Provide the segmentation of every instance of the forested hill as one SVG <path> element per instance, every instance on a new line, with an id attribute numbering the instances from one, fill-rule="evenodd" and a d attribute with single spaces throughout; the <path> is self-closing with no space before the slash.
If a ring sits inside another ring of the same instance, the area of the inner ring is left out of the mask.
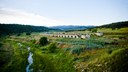
<path id="1" fill-rule="evenodd" d="M 99 28 L 114 28 L 112 29 L 117 28 L 119 28 L 128 27 L 128 21 L 123 21 L 125 22 L 119 22 L 108 24 L 100 26 L 97 27 Z"/>
<path id="2" fill-rule="evenodd" d="M 35 26 L 27 25 L 13 24 L 0 24 L 0 34 L 8 34 L 17 33 L 30 32 L 43 32 L 47 31 L 45 32 L 52 31 L 57 31 L 57 29 L 48 28 L 43 26 Z"/>
<path id="3" fill-rule="evenodd" d="M 94 26 L 77 26 L 69 25 L 65 26 L 64 25 L 60 26 L 54 26 L 49 28 L 64 30 L 64 31 L 73 30 L 71 31 L 76 30 L 81 30 L 91 28 L 96 27 Z"/>

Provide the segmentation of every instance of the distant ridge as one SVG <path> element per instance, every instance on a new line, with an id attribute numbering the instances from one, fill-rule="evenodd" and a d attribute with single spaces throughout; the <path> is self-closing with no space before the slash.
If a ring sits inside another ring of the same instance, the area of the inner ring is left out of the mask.
<path id="1" fill-rule="evenodd" d="M 81 30 L 91 28 L 96 27 L 94 26 L 79 26 L 69 25 L 65 26 L 67 25 L 64 25 L 60 26 L 53 26 L 49 28 L 64 30 L 66 31 L 69 30 Z"/>
<path id="2" fill-rule="evenodd" d="M 42 26 L 36 26 L 28 25 L 14 24 L 0 24 L 0 34 L 8 34 L 17 33 L 30 32 L 42 32 L 55 31 L 59 31 L 59 29 L 55 29 L 49 28 Z"/>

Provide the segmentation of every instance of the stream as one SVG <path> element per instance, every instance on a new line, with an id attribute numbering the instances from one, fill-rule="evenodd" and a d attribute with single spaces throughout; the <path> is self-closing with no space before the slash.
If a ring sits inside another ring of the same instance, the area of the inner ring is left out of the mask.
<path id="1" fill-rule="evenodd" d="M 34 53 L 30 52 L 30 47 L 27 47 L 28 49 L 29 54 L 28 59 L 28 63 L 29 63 L 26 68 L 26 72 L 32 72 L 34 70 L 29 67 L 33 64 L 33 57 L 32 59 L 33 54 Z"/>
<path id="2" fill-rule="evenodd" d="M 33 54 L 30 50 L 30 47 L 27 47 L 29 54 L 28 59 L 27 59 L 29 64 L 26 66 L 26 72 L 32 72 L 33 70 L 31 67 L 31 66 L 33 63 L 33 57 L 32 59 Z M 22 44 L 20 43 L 16 43 L 21 47 L 22 47 Z"/>

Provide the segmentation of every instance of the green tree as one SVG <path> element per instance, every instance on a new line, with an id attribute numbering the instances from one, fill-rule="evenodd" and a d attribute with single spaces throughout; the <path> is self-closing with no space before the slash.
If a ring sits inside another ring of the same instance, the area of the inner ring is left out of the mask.
<path id="1" fill-rule="evenodd" d="M 39 41 L 41 43 L 39 44 L 43 46 L 47 44 L 48 44 L 48 42 L 47 37 L 41 37 Z"/>
<path id="2" fill-rule="evenodd" d="M 112 26 L 112 30 L 115 30 L 117 28 L 113 27 Z"/>
<path id="3" fill-rule="evenodd" d="M 95 28 L 90 31 L 94 32 L 97 32 L 97 29 Z"/>
<path id="4" fill-rule="evenodd" d="M 20 36 L 22 34 L 18 33 L 17 36 Z"/>
<path id="5" fill-rule="evenodd" d="M 54 53 L 55 52 L 57 48 L 56 43 L 51 43 L 48 47 L 48 51 L 52 53 Z"/>
<path id="6" fill-rule="evenodd" d="M 31 33 L 29 32 L 27 32 L 26 35 L 31 35 Z"/>

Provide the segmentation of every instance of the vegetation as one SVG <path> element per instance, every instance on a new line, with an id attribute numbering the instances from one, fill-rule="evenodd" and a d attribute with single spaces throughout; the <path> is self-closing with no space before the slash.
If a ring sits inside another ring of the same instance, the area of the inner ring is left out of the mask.
<path id="1" fill-rule="evenodd" d="M 67 26 L 54 26 L 49 28 L 64 30 L 64 31 L 68 31 L 81 30 L 91 28 L 96 27 L 94 26 L 74 26 L 71 25 Z"/>
<path id="2" fill-rule="evenodd" d="M 31 51 L 33 54 L 33 63 L 31 67 L 32 68 L 34 72 L 38 71 L 45 72 L 66 72 L 70 71 L 71 72 L 75 72 L 75 70 L 73 66 L 73 63 L 71 55 L 64 54 L 63 51 L 57 52 L 54 54 L 50 53 L 46 54 L 48 53 L 42 53 L 41 47 L 39 46 L 35 46 L 37 45 L 30 42 L 26 42 L 28 41 L 21 43 L 18 42 L 22 39 L 19 38 L 17 39 L 18 41 L 11 40 L 7 38 L 3 38 L 5 39 L 1 41 L 3 42 L 4 40 L 4 45 L 7 47 L 5 47 L 2 45 L 3 50 L 2 48 L 2 50 L 0 50 L 0 68 L 1 72 L 20 72 L 18 71 L 23 72 L 25 72 L 26 68 L 26 67 L 28 63 L 27 59 L 29 54 L 28 53 L 27 47 L 29 46 L 31 47 Z M 56 47 L 56 44 L 55 43 L 51 43 L 51 44 L 47 46 L 50 48 L 52 48 Z M 9 48 L 10 49 L 5 49 L 6 50 L 8 50 L 7 52 L 5 51 L 4 52 L 4 47 L 5 48 Z M 9 47 L 5 44 L 12 44 L 10 45 L 9 46 Z M 55 50 L 53 50 L 51 49 L 52 53 L 54 51 L 55 53 Z"/>
<path id="3" fill-rule="evenodd" d="M 27 67 L 30 63 L 29 62 L 30 53 L 34 54 L 32 55 L 32 59 L 33 59 L 31 66 L 30 64 L 30 69 L 34 72 L 126 72 L 128 69 L 127 70 L 128 60 L 128 40 L 127 33 L 128 27 L 124 27 L 126 28 L 122 28 L 113 30 L 110 28 L 93 28 L 98 30 L 96 31 L 98 32 L 102 32 L 105 34 L 101 37 L 97 37 L 99 36 L 93 35 L 91 35 L 91 37 L 87 39 L 73 38 L 61 38 L 43 35 L 43 33 L 31 33 L 30 35 L 26 35 L 26 33 L 30 33 L 31 32 L 19 33 L 18 33 L 14 35 L 5 35 L 7 36 L 1 35 L 0 38 L 0 71 L 3 72 L 25 72 Z M 92 29 L 89 30 L 91 31 L 78 31 L 81 33 L 89 32 L 92 34 Z M 75 32 L 74 30 L 74 33 L 78 33 L 77 31 Z M 56 32 L 53 33 L 56 34 Z"/>
<path id="4" fill-rule="evenodd" d="M 108 24 L 100 26 L 97 27 L 100 28 L 98 27 L 102 28 L 113 28 L 111 29 L 121 28 L 128 27 L 128 21 L 123 21 L 125 22 L 119 22 Z"/>
<path id="5" fill-rule="evenodd" d="M 47 47 L 49 52 L 54 53 L 55 52 L 57 47 L 56 48 L 56 43 L 52 43 Z"/>
<path id="6" fill-rule="evenodd" d="M 26 35 L 31 35 L 31 33 L 27 32 Z"/>
<path id="7" fill-rule="evenodd" d="M 90 72 L 91 71 L 96 72 L 100 72 L 104 71 L 109 72 L 123 72 L 127 71 L 127 69 L 128 61 L 127 63 L 128 57 L 127 59 L 128 55 L 127 56 L 128 52 L 127 54 L 128 48 L 121 48 L 123 49 L 119 49 L 114 51 L 110 54 L 104 55 L 106 56 L 101 55 L 101 57 L 100 57 L 91 63 L 91 61 L 86 68 L 87 68 L 89 69 L 84 69 L 85 71 Z"/>
<path id="8" fill-rule="evenodd" d="M 40 51 L 36 51 L 34 54 L 33 58 L 34 60 L 34 62 L 32 66 L 34 72 L 39 72 L 37 71 L 46 72 L 57 72 L 56 68 L 54 67 L 54 63 L 51 61 L 49 56 L 41 54 Z"/>
<path id="9" fill-rule="evenodd" d="M 39 41 L 41 43 L 39 44 L 43 46 L 47 44 L 48 44 L 48 42 L 47 37 L 41 37 Z"/>
<path id="10" fill-rule="evenodd" d="M 0 62 L 3 64 L 0 64 L 0 70 L 3 72 L 19 72 L 19 70 L 22 72 L 24 72 L 26 67 L 27 61 L 27 51 L 25 47 L 23 46 L 21 51 L 21 49 L 20 45 L 19 47 L 18 44 L 16 42 L 8 41 L 10 40 L 5 40 L 4 43 L 4 45 L 1 50 L 0 53 L 1 56 L 0 57 L 1 61 Z"/>
<path id="11" fill-rule="evenodd" d="M 97 32 L 97 29 L 95 28 L 90 31 L 94 32 Z"/>
<path id="12" fill-rule="evenodd" d="M 51 31 L 58 31 L 58 29 L 53 29 L 41 26 L 36 26 L 26 25 L 12 24 L 0 24 L 0 34 L 8 34 L 6 35 L 11 34 L 17 33 L 30 32 L 43 32 L 48 31 L 46 32 Z"/>
<path id="13" fill-rule="evenodd" d="M 22 34 L 18 33 L 17 36 L 20 36 Z"/>

